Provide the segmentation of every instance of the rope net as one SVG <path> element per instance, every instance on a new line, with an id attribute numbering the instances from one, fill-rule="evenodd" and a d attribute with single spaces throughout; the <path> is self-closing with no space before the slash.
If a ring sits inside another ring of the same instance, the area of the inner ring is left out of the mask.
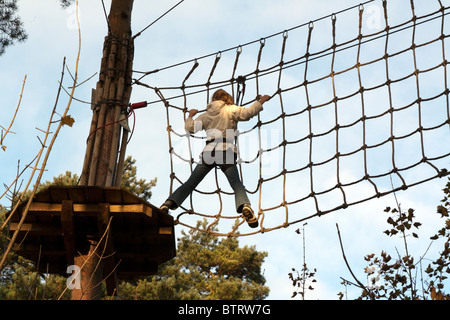
<path id="1" fill-rule="evenodd" d="M 166 108 L 171 175 L 170 194 L 188 178 L 205 144 L 205 132 L 192 135 L 185 132 L 184 125 L 188 109 L 197 108 L 202 112 L 215 89 L 222 88 L 234 96 L 237 105 L 247 106 L 260 95 L 269 94 L 271 98 L 257 118 L 239 124 L 237 143 L 239 149 L 238 162 L 241 178 L 252 200 L 252 206 L 259 217 L 259 229 L 249 229 L 241 216 L 235 213 L 232 190 L 220 170 L 212 171 L 175 214 L 177 224 L 198 229 L 196 222 L 200 216 L 208 219 L 208 226 L 203 231 L 222 236 L 250 235 L 278 229 L 417 185 L 448 174 L 450 126 L 448 75 L 449 26 L 447 19 L 450 10 L 439 1 L 368 1 L 368 2 L 244 45 L 164 68 L 142 73 L 135 83 L 151 90 L 158 97 L 149 103 L 159 103 Z"/>

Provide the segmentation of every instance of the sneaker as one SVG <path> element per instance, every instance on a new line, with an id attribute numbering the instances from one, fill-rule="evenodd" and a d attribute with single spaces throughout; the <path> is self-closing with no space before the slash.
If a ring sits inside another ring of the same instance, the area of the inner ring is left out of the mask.
<path id="1" fill-rule="evenodd" d="M 168 214 L 169 209 L 167 205 L 164 204 L 160 206 L 159 210 L 164 213 L 167 214 Z"/>
<path id="2" fill-rule="evenodd" d="M 170 209 L 174 209 L 175 207 L 174 202 L 171 200 L 167 200 L 160 206 L 159 210 L 162 212 L 167 214 L 169 210 Z"/>
<path id="3" fill-rule="evenodd" d="M 251 207 L 247 205 L 244 205 L 242 212 L 247 222 L 251 228 L 257 228 L 258 226 L 258 220 L 254 214 L 254 213 Z"/>

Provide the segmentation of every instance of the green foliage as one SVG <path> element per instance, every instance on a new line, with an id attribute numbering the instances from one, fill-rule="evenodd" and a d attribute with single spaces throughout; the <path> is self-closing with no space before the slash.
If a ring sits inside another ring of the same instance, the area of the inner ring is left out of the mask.
<path id="1" fill-rule="evenodd" d="M 177 256 L 173 259 L 160 267 L 159 275 L 139 280 L 135 284 L 127 283 L 120 283 L 119 294 L 121 299 L 161 299 L 168 300 L 172 299 L 209 300 L 257 300 L 266 298 L 269 291 L 268 287 L 264 286 L 265 279 L 261 272 L 261 266 L 268 253 L 256 251 L 254 246 L 239 247 L 239 241 L 235 238 L 220 238 L 192 229 L 188 233 L 182 232 L 182 236 L 178 241 Z M 206 227 L 206 221 L 198 222 L 197 227 Z"/>
<path id="2" fill-rule="evenodd" d="M 6 231 L 1 230 L 3 231 L 0 231 L 0 257 L 3 252 L 3 248 L 7 245 L 7 242 Z M 6 216 L 5 216 L 7 212 L 6 208 L 4 208 L 0 203 L 0 226 L 4 223 Z"/>
<path id="3" fill-rule="evenodd" d="M 66 8 L 70 6 L 74 3 L 75 0 L 60 0 L 60 4 L 62 8 Z"/>
<path id="4" fill-rule="evenodd" d="M 151 188 L 155 187 L 157 182 L 157 178 L 152 179 L 148 182 L 144 179 L 137 179 L 137 173 L 136 160 L 129 156 L 124 160 L 124 166 L 121 183 L 121 187 L 131 192 L 145 200 L 149 200 L 152 195 Z"/>
<path id="5" fill-rule="evenodd" d="M 0 0 L 0 55 L 4 54 L 6 48 L 12 45 L 16 42 L 23 42 L 27 40 L 28 36 L 23 26 L 23 22 L 21 20 L 17 15 L 18 9 L 17 0 Z M 74 0 L 60 0 L 60 4 L 63 9 L 67 8 L 74 3 Z"/>
<path id="6" fill-rule="evenodd" d="M 27 39 L 27 34 L 23 28 L 23 24 L 19 17 L 16 16 L 18 9 L 17 0 L 0 0 L 0 55 L 4 54 L 6 47 L 7 47 L 13 44 L 17 41 L 22 42 Z"/>
<path id="7" fill-rule="evenodd" d="M 34 264 L 16 255 L 10 255 L 11 258 L 7 267 L 2 271 L 0 279 L 0 300 L 51 300 L 58 299 L 61 294 L 64 290 L 66 286 L 66 278 L 56 275 L 43 275 L 34 271 Z M 69 299 L 69 292 L 66 291 L 62 299 Z"/>

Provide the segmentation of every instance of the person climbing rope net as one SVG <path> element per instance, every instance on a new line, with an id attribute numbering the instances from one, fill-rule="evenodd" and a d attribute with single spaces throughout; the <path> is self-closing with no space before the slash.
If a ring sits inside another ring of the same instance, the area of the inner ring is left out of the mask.
<path id="1" fill-rule="evenodd" d="M 219 89 L 212 95 L 212 100 L 207 106 L 206 112 L 200 115 L 194 121 L 193 117 L 199 112 L 196 108 L 189 111 L 189 116 L 185 121 L 185 128 L 189 133 L 194 134 L 201 130 L 206 131 L 207 138 L 205 147 L 200 155 L 200 160 L 187 181 L 171 194 L 165 202 L 161 205 L 160 210 L 164 212 L 171 210 L 177 209 L 192 192 L 208 173 L 216 166 L 220 168 L 228 180 L 235 196 L 236 211 L 244 216 L 245 219 L 251 228 L 258 228 L 258 219 L 255 215 L 253 210 L 245 188 L 239 176 L 236 164 L 237 154 L 237 148 L 234 142 L 237 132 L 237 124 L 241 121 L 247 121 L 259 114 L 263 109 L 263 104 L 271 98 L 267 95 L 263 95 L 247 108 L 235 105 L 232 96 L 223 89 Z"/>
<path id="2" fill-rule="evenodd" d="M 171 65 L 145 71 L 133 71 L 142 75 L 133 81 L 156 95 L 157 99 L 146 103 L 164 106 L 166 114 L 170 171 L 169 195 L 163 209 L 179 208 L 181 212 L 174 219 L 174 224 L 216 236 L 243 237 L 281 229 L 389 195 L 449 175 L 448 164 L 450 153 L 447 145 L 439 142 L 448 140 L 450 119 L 448 40 L 450 36 L 446 30 L 450 9 L 439 0 L 427 2 L 410 0 L 408 5 L 386 0 L 370 0 L 343 10 L 244 44 Z M 191 119 L 186 119 L 187 106 L 206 92 L 207 104 L 211 103 L 210 93 L 220 88 L 228 90 L 235 102 L 223 103 L 223 109 L 235 104 L 246 107 L 255 101 L 244 99 L 246 89 L 248 97 L 259 96 L 261 92 L 268 93 L 273 104 L 267 114 L 257 114 L 257 122 L 236 134 L 238 181 L 235 185 L 245 185 L 248 196 L 255 195 L 253 209 L 257 208 L 257 228 L 243 232 L 239 229 L 246 219 L 229 223 L 247 213 L 247 209 L 232 215 L 223 204 L 224 196 L 232 195 L 239 199 L 242 191 L 227 192 L 217 175 L 219 167 L 226 171 L 227 158 L 235 158 L 235 152 L 225 152 L 224 142 L 234 148 L 232 134 L 210 131 L 207 145 L 201 153 L 201 160 L 208 160 L 195 169 L 191 151 L 204 136 L 177 131 L 175 126 L 187 122 L 193 131 L 214 127 L 208 111 L 194 120 L 197 111 L 190 110 Z M 215 184 L 210 183 L 202 188 L 189 186 L 192 182 L 199 183 L 211 168 L 215 169 Z M 366 22 L 372 19 L 374 5 L 380 10 L 378 16 L 380 25 L 376 28 L 370 28 Z M 204 227 L 195 225 L 196 217 L 202 217 L 208 222 Z M 189 182 L 178 172 L 189 171 L 192 175 Z M 212 161 L 225 157 L 222 166 Z M 186 197 L 190 197 L 190 205 L 181 205 Z M 173 193 L 175 182 L 183 186 Z M 246 150 L 239 150 L 239 146 L 247 146 Z M 252 185 L 245 178 L 251 178 Z"/>

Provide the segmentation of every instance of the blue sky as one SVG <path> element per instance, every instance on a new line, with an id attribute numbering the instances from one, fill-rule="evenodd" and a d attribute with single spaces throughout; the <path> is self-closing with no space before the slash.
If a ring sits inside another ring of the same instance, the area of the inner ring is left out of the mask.
<path id="1" fill-rule="evenodd" d="M 191 83 L 204 83 L 216 52 L 257 40 L 359 4 L 351 0 L 292 1 L 185 0 L 182 4 L 135 40 L 134 70 L 148 71 L 211 54 L 210 58 L 202 59 Z M 55 100 L 64 56 L 70 70 L 74 72 L 78 41 L 74 7 L 62 11 L 56 1 L 42 1 L 20 0 L 20 13 L 30 39 L 7 49 L 0 59 L 0 94 L 2 98 L 0 126 L 7 126 L 15 111 L 25 74 L 27 79 L 20 109 L 11 133 L 5 140 L 6 151 L 2 151 L 1 182 L 9 185 L 14 178 L 18 159 L 22 168 L 33 159 L 40 147 L 37 137 L 43 135 L 36 128 L 45 129 Z M 342 258 L 336 231 L 338 222 L 349 262 L 360 280 L 365 281 L 363 255 L 385 251 L 395 254 L 395 248 L 402 250 L 400 239 L 387 237 L 381 233 L 387 229 L 385 207 L 396 205 L 392 194 L 388 196 L 309 220 L 305 227 L 306 247 L 306 263 L 310 269 L 317 268 L 315 290 L 306 294 L 308 299 L 336 299 L 338 291 L 344 291 L 340 277 L 352 280 Z M 146 179 L 159 178 L 151 202 L 158 206 L 168 197 L 170 168 L 165 109 L 162 103 L 155 103 L 144 109 L 137 110 L 135 130 L 127 150 L 137 161 L 138 175 Z M 256 245 L 257 250 L 267 251 L 269 255 L 263 266 L 271 299 L 290 299 L 293 290 L 288 275 L 292 268 L 302 269 L 303 239 L 294 231 L 303 225 L 297 224 L 287 228 L 240 238 L 241 245 Z M 80 174 L 91 117 L 90 105 L 74 101 L 68 113 L 76 120 L 73 127 L 63 127 L 51 154 L 43 179 L 47 180 L 67 170 Z M 420 240 L 409 239 L 413 252 L 421 256 L 429 244 L 428 238 L 440 227 L 441 220 L 434 211 L 441 198 L 446 179 L 438 179 L 396 194 L 403 209 L 414 208 L 422 227 Z M 103 42 L 107 30 L 101 2 L 81 0 L 79 5 L 82 37 L 79 77 L 83 81 L 99 71 Z M 174 0 L 162 2 L 135 0 L 132 31 L 138 32 L 178 2 Z M 191 63 L 143 78 L 143 82 L 156 87 L 178 87 L 191 67 Z M 337 16 L 337 43 L 356 37 L 358 10 Z M 307 31 L 305 27 L 288 32 L 286 61 L 304 55 Z M 380 0 L 366 5 L 363 32 L 371 33 L 383 28 L 384 22 Z M 331 39 L 331 18 L 314 23 L 314 35 L 311 45 L 312 51 L 329 48 Z M 269 67 L 279 63 L 282 39 L 280 35 L 266 40 L 261 66 Z M 405 140 L 396 159 L 400 167 L 409 165 L 419 154 L 416 134 Z M 309 190 L 308 176 L 290 175 L 286 187 L 286 198 L 291 201 Z M 276 179 L 264 185 L 263 208 L 278 205 L 282 200 L 282 180 Z M 405 80 L 394 88 L 395 105 L 404 106 L 416 99 L 415 84 Z M 367 143 L 372 145 L 385 140 L 389 119 L 382 117 L 368 125 Z M 257 43 L 243 47 L 238 71 L 242 74 L 253 71 L 259 47 Z M 315 162 L 321 162 L 335 153 L 334 136 L 325 135 L 314 147 Z M 361 128 L 357 125 L 351 130 L 342 130 L 341 147 L 348 152 L 362 146 Z M 387 107 L 386 92 L 380 89 L 367 94 L 367 113 L 376 115 Z M 390 24 L 394 25 L 410 18 L 409 1 L 390 1 Z M 370 87 L 385 82 L 383 64 L 374 64 L 362 69 L 365 86 Z M 300 116 L 286 119 L 286 140 L 296 140 L 307 132 L 305 119 Z M 343 96 L 356 91 L 359 86 L 355 73 L 349 72 L 341 77 L 336 76 L 337 96 Z M 442 49 L 432 45 L 418 54 L 419 68 L 423 69 L 436 65 L 442 57 Z M 426 134 L 426 142 L 433 154 L 448 145 L 448 127 Z M 373 171 L 386 172 L 390 159 L 389 149 L 379 148 L 368 153 Z M 294 169 L 307 160 L 308 148 L 301 144 L 294 144 L 287 154 L 286 167 Z M 406 110 L 400 114 L 396 135 L 402 136 L 417 128 L 417 112 Z M 334 117 L 329 108 L 317 108 L 313 125 L 316 132 L 323 132 L 333 126 Z M 280 172 L 283 158 L 280 150 L 265 155 L 262 172 L 270 176 Z M 390 69 L 393 80 L 412 72 L 411 57 L 405 54 L 396 58 Z M 422 97 L 432 97 L 444 84 L 438 73 L 429 72 L 421 89 Z M 233 49 L 223 53 L 216 74 L 216 80 L 229 79 L 235 56 Z M 342 164 L 344 171 L 341 178 L 351 180 L 362 176 L 360 153 Z M 307 72 L 310 80 L 330 73 L 331 57 L 327 56 L 311 63 Z M 289 87 L 303 82 L 304 64 L 283 71 L 282 86 Z M 311 87 L 311 104 L 319 104 L 332 99 L 330 82 Z M 305 98 L 300 89 L 282 96 L 287 113 L 300 110 Z M 360 58 L 369 60 L 384 55 L 384 38 L 363 46 Z M 315 187 L 320 189 L 335 184 L 335 168 L 324 166 L 319 168 Z M 278 145 L 283 129 L 278 121 L 264 131 L 263 144 L 267 147 Z M 445 120 L 442 104 L 432 104 L 422 120 L 430 127 Z M 439 36 L 439 26 L 432 22 L 417 30 L 416 39 L 419 44 Z M 246 187 L 255 190 L 258 177 L 258 161 L 243 168 Z M 335 71 L 354 65 L 356 50 L 350 49 L 336 56 Z M 349 111 L 339 115 L 344 124 L 353 121 L 361 108 L 357 101 L 350 99 L 342 102 Z M 281 112 L 279 101 L 278 96 L 267 103 L 261 116 L 263 122 L 274 118 Z M 407 30 L 401 35 L 393 36 L 388 50 L 397 51 L 411 43 L 411 31 Z M 97 74 L 76 90 L 75 97 L 87 102 L 98 78 Z M 132 102 L 157 100 L 155 94 L 147 89 L 134 85 Z M 303 217 L 314 211 L 308 200 L 290 207 L 290 217 Z M 195 196 L 199 211 L 217 210 L 217 196 L 203 198 Z M 278 74 L 261 79 L 261 90 L 271 95 L 276 92 Z M 250 158 L 255 153 L 254 137 L 251 133 L 244 137 L 243 153 Z M 430 174 L 428 167 L 420 166 L 404 174 L 412 181 Z M 284 222 L 285 214 L 276 210 L 264 220 L 268 225 L 277 226 Z M 189 97 L 189 108 L 205 108 L 206 93 Z M 355 200 L 373 191 L 366 184 L 349 191 L 349 197 Z M 174 159 L 176 174 L 185 179 L 190 174 L 185 162 Z M 331 193 L 321 200 L 320 205 L 326 208 L 340 203 L 339 195 Z M 173 140 L 175 149 L 186 157 L 186 139 Z M 182 132 L 182 115 L 173 112 L 173 129 Z M 416 4 L 417 15 L 437 9 L 437 0 L 435 6 Z M 213 173 L 199 187 L 214 191 Z M 227 195 L 224 199 L 224 211 L 232 213 L 233 199 Z M 255 90 L 254 82 L 249 82 L 245 98 L 250 100 Z M 68 98 L 62 93 L 58 110 L 62 113 Z M 355 298 L 360 291 L 348 287 L 348 298 Z M 430 258 L 441 248 L 436 244 L 431 247 Z M 379 181 L 383 191 L 389 188 L 388 181 Z M 436 165 L 448 168 L 448 157 Z M 257 192 L 251 199 L 256 208 L 259 200 Z M 66 73 L 64 86 L 71 86 L 70 76 Z M 257 120 L 241 126 L 241 130 L 252 127 Z M 220 182 L 225 190 L 230 189 L 222 176 Z M 194 142 L 194 150 L 197 154 L 202 147 Z M 250 232 L 243 224 L 240 233 Z M 111 2 L 105 1 L 107 12 Z M 170 102 L 180 104 L 180 98 Z"/>

